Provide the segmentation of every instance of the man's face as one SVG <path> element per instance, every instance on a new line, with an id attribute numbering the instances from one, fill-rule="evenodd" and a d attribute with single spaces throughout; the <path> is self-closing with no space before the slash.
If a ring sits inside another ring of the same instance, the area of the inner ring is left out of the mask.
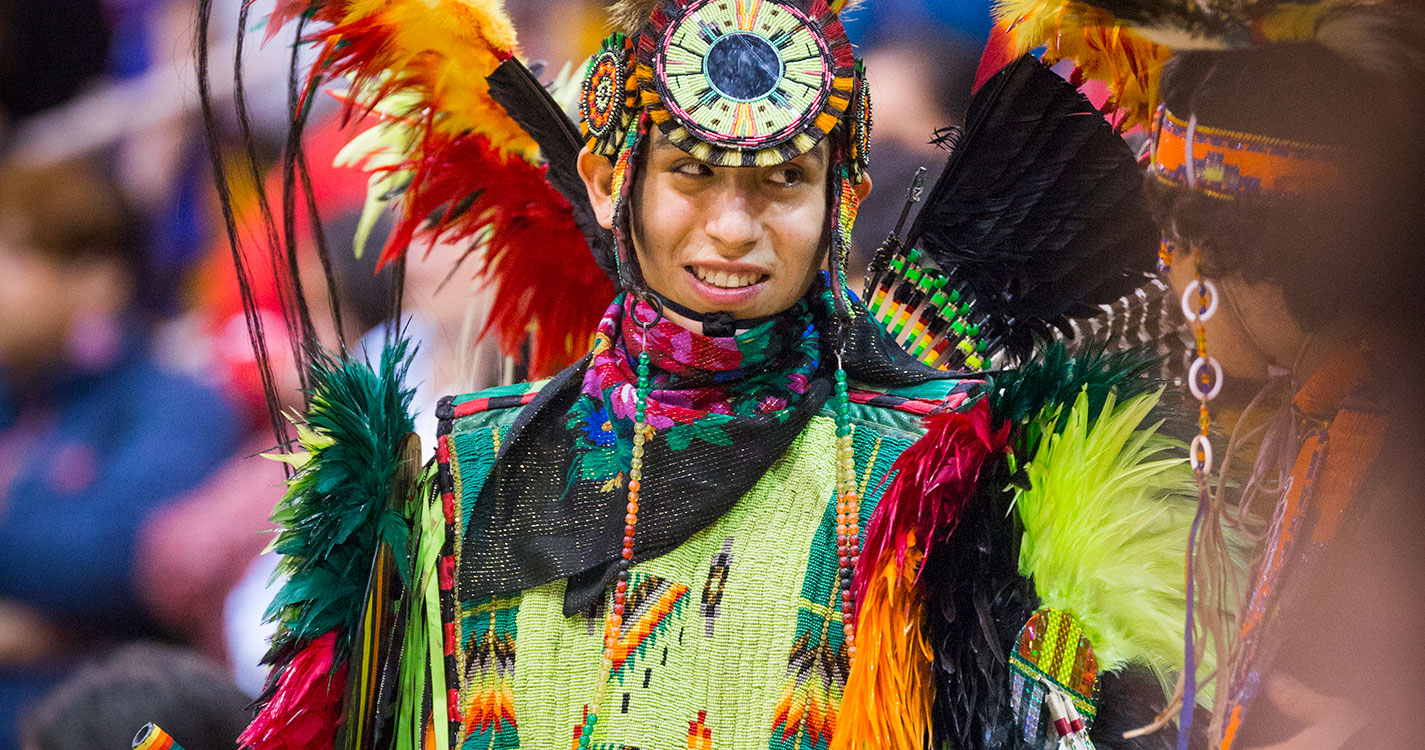
<path id="1" fill-rule="evenodd" d="M 807 291 L 821 265 L 827 209 L 827 143 L 777 167 L 713 167 L 680 150 L 658 132 L 649 146 L 632 203 L 632 232 L 638 260 L 648 286 L 677 303 L 700 313 L 727 312 L 740 319 L 776 314 L 790 307 Z"/>

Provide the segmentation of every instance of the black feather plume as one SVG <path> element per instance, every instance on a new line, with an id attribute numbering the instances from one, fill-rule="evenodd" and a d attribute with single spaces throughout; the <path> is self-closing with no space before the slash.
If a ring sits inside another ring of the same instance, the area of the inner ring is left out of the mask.
<path id="1" fill-rule="evenodd" d="M 1010 709 L 1010 672 L 1007 653 L 1022 626 L 1040 605 L 1031 581 L 1018 575 L 1019 518 L 1009 511 L 1012 495 L 1004 491 L 1010 480 L 1005 462 L 996 462 L 991 475 L 981 477 L 977 499 L 966 508 L 955 533 L 925 559 L 923 578 L 927 583 L 930 612 L 928 622 L 934 658 L 935 694 L 932 709 L 932 746 L 964 750 L 1019 749 L 1017 727 Z"/>
<path id="2" fill-rule="evenodd" d="M 984 338 L 1022 360 L 1057 329 L 1071 336 L 1069 320 L 1099 314 L 1098 305 L 1112 302 L 1140 285 L 1155 265 L 1158 232 L 1141 195 L 1142 174 L 1129 147 L 1082 94 L 1032 56 L 1026 55 L 991 78 L 972 98 L 966 124 L 947 165 L 908 234 L 906 245 L 920 249 L 930 264 L 950 276 L 950 286 L 971 294 Z"/>
<path id="3" fill-rule="evenodd" d="M 519 59 L 511 58 L 502 62 L 487 78 L 491 96 L 539 146 L 548 166 L 548 179 L 553 186 L 573 207 L 574 219 L 587 240 L 598 265 L 611 278 L 615 278 L 611 232 L 598 224 L 583 182 L 577 171 L 577 159 L 583 144 L 579 130 L 531 71 Z"/>

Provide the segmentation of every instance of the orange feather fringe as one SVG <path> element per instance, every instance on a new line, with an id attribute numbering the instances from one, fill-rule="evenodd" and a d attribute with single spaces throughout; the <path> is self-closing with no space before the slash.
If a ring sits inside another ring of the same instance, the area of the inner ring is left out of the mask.
<path id="1" fill-rule="evenodd" d="M 501 62 L 519 53 L 515 30 L 500 0 L 279 0 L 269 19 L 269 33 L 300 16 L 329 25 L 306 39 L 324 45 L 303 92 L 304 99 L 324 83 L 343 77 L 350 79 L 350 93 L 343 97 L 348 122 L 373 113 L 400 124 L 408 134 L 397 156 L 353 160 L 370 172 L 403 175 L 397 223 L 379 257 L 378 268 L 403 256 L 413 238 L 484 243 L 480 275 L 496 288 L 487 332 L 494 331 L 503 353 L 517 357 L 527 334 L 532 337 L 530 372 L 536 378 L 553 374 L 586 352 L 599 318 L 614 294 L 613 285 L 596 266 L 567 202 L 545 181 L 536 144 L 490 96 L 486 78 Z"/>
<path id="2" fill-rule="evenodd" d="M 933 695 L 932 667 L 933 652 L 923 631 L 925 616 L 925 594 L 915 583 L 923 556 L 913 530 L 907 532 L 902 545 L 890 545 L 882 552 L 859 607 L 856 632 L 856 651 L 842 698 L 831 750 L 921 750 L 927 741 Z M 905 550 L 904 565 L 897 562 L 897 546 Z"/>
<path id="3" fill-rule="evenodd" d="M 1150 123 L 1158 102 L 1158 87 L 1162 66 L 1171 55 L 1170 50 L 1127 28 L 1106 12 L 1072 0 L 1000 0 L 995 9 L 999 31 L 1011 40 L 1007 59 L 1013 59 L 1030 50 L 1044 47 L 1043 62 L 1052 65 L 1067 58 L 1076 64 L 1075 84 L 1084 79 L 1102 81 L 1109 90 L 1110 98 L 1102 109 L 1121 131 Z"/>

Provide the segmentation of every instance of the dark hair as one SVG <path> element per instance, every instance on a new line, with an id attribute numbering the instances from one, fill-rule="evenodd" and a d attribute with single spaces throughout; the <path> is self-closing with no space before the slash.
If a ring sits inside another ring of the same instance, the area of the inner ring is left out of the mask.
<path id="1" fill-rule="evenodd" d="M 1167 234 L 1202 251 L 1206 273 L 1215 277 L 1239 274 L 1248 281 L 1265 281 L 1281 287 L 1289 310 L 1305 328 L 1315 328 L 1343 314 L 1413 314 L 1423 267 L 1416 251 L 1419 241 L 1420 199 L 1415 166 L 1425 162 L 1420 142 L 1425 132 L 1408 103 L 1421 95 L 1425 68 L 1412 63 L 1425 51 L 1417 34 L 1418 23 L 1406 17 L 1396 38 L 1375 34 L 1373 53 L 1390 65 L 1372 64 L 1358 47 L 1348 56 L 1322 42 L 1303 42 L 1237 50 L 1179 53 L 1165 68 L 1160 92 L 1166 108 L 1182 119 L 1194 114 L 1203 125 L 1342 149 L 1349 155 L 1350 183 L 1339 190 L 1284 199 L 1241 196 L 1227 201 L 1148 178 L 1146 189 L 1150 205 Z"/>
<path id="2" fill-rule="evenodd" d="M 172 736 L 185 750 L 233 750 L 250 717 L 246 708 L 249 701 L 224 670 L 191 650 L 155 644 L 135 644 L 120 649 L 106 660 L 82 668 L 51 691 L 22 721 L 22 746 L 27 750 L 97 750 L 101 748 L 128 748 L 138 729 L 151 721 Z"/>
<path id="3" fill-rule="evenodd" d="M 54 260 L 73 262 L 104 258 L 119 261 L 137 283 L 146 277 L 147 265 L 143 220 L 125 198 L 119 186 L 96 164 L 83 160 L 43 166 L 0 165 L 0 234 Z"/>

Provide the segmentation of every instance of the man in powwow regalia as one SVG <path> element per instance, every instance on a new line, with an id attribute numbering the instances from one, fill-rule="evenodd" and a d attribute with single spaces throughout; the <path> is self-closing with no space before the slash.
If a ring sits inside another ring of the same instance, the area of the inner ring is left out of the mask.
<path id="1" fill-rule="evenodd" d="M 614 32 L 584 68 L 577 128 L 537 77 L 519 61 L 512 27 L 490 0 L 354 2 L 282 2 L 270 24 L 300 18 L 324 45 L 307 89 L 345 74 L 352 108 L 384 119 L 348 150 L 367 149 L 375 206 L 393 202 L 402 214 L 383 259 L 396 262 L 417 232 L 478 248 L 496 297 L 493 330 L 516 343 L 532 328 L 534 364 L 575 359 L 551 378 L 442 399 L 434 461 L 420 469 L 401 379 L 407 345 L 393 341 L 377 367 L 316 355 L 297 468 L 279 514 L 286 583 L 274 604 L 273 674 L 259 714 L 241 741 L 250 748 L 855 748 L 1148 747 L 1168 737 L 1122 738 L 1163 709 L 1181 660 L 1183 551 L 1194 505 L 1192 478 L 1179 449 L 1148 418 L 1158 402 L 1143 356 L 1054 343 L 1058 333 L 1139 285 L 1156 257 L 1156 233 L 1139 196 L 1140 173 L 1127 146 L 1080 93 L 1031 56 L 1010 62 L 977 89 L 964 132 L 943 136 L 951 161 L 908 228 L 902 224 L 875 256 L 861 296 L 848 289 L 846 261 L 858 203 L 869 192 L 870 91 L 840 19 L 845 3 L 822 0 L 626 0 L 611 7 Z"/>

